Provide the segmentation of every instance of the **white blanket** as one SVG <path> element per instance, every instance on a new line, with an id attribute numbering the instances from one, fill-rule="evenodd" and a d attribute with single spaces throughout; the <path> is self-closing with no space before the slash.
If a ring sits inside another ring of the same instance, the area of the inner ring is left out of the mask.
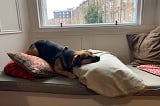
<path id="1" fill-rule="evenodd" d="M 74 74 L 76 74 L 79 78 L 80 82 L 86 85 L 87 87 L 100 94 L 109 97 L 115 97 L 119 96 L 126 95 L 137 92 L 143 89 L 144 89 L 144 84 L 140 78 L 127 67 L 115 56 L 107 52 L 94 50 L 90 50 L 93 52 L 101 52 L 96 54 L 98 56 L 100 56 L 100 61 L 98 62 L 85 65 L 84 65 L 79 68 L 74 68 Z"/>

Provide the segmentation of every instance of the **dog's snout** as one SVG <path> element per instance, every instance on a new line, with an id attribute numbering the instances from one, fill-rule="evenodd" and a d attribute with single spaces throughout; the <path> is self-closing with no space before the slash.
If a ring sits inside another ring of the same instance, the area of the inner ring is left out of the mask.
<path id="1" fill-rule="evenodd" d="M 98 62 L 100 59 L 100 58 L 101 57 L 97 56 L 95 57 Z"/>
<path id="2" fill-rule="evenodd" d="M 98 62 L 100 59 L 100 57 L 99 56 L 95 56 L 94 58 L 94 62 Z"/>

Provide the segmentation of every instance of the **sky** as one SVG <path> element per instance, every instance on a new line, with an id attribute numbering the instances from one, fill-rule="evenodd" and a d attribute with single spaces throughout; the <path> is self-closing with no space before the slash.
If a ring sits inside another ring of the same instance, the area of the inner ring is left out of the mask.
<path id="1" fill-rule="evenodd" d="M 48 19 L 54 18 L 53 17 L 53 11 L 58 10 L 66 10 L 68 8 L 74 8 L 78 6 L 80 6 L 78 5 L 84 1 L 87 1 L 85 0 L 46 0 L 47 2 L 47 9 Z"/>

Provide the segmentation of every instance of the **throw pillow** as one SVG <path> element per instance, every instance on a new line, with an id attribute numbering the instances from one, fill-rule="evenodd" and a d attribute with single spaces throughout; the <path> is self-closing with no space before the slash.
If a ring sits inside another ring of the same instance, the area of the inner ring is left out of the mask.
<path id="1" fill-rule="evenodd" d="M 50 77 L 54 75 L 55 73 L 52 69 L 50 65 L 44 60 L 38 57 L 26 54 L 20 52 L 17 52 L 13 53 L 7 53 L 10 58 L 19 66 L 27 71 L 27 72 L 36 77 Z"/>
<path id="2" fill-rule="evenodd" d="M 15 77 L 20 78 L 31 80 L 35 79 L 34 76 L 33 76 L 30 74 L 25 70 L 20 67 L 12 61 L 10 61 L 4 68 L 4 73 L 11 76 Z"/>
<path id="3" fill-rule="evenodd" d="M 151 33 L 139 34 L 129 34 L 126 36 L 128 41 L 128 43 L 132 57 L 132 63 L 137 65 L 144 64 L 160 64 L 160 26 L 158 27 L 150 32 Z"/>

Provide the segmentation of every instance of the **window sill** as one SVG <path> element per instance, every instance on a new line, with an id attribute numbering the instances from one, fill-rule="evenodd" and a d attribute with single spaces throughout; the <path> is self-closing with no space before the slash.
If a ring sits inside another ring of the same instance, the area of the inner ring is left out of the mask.
<path id="1" fill-rule="evenodd" d="M 0 35 L 13 34 L 22 33 L 22 31 L 16 31 L 12 30 L 14 31 L 11 30 L 9 31 L 4 31 L 0 32 Z"/>
<path id="2" fill-rule="evenodd" d="M 35 29 L 33 28 L 31 32 L 35 33 L 38 32 L 44 32 L 42 33 L 46 32 L 61 33 L 71 32 L 72 34 L 76 34 L 75 33 L 79 35 L 78 33 L 81 32 L 85 33 L 87 32 L 91 32 L 95 33 L 94 32 L 96 33 L 94 34 L 99 33 L 96 35 L 100 34 L 101 36 L 101 32 L 103 35 L 104 33 L 107 34 L 119 34 L 117 35 L 123 34 L 135 32 L 145 31 L 153 29 L 156 26 L 154 25 L 109 25 L 107 26 L 97 26 L 81 27 L 50 27 L 52 26 L 43 27 L 35 28 Z"/>

